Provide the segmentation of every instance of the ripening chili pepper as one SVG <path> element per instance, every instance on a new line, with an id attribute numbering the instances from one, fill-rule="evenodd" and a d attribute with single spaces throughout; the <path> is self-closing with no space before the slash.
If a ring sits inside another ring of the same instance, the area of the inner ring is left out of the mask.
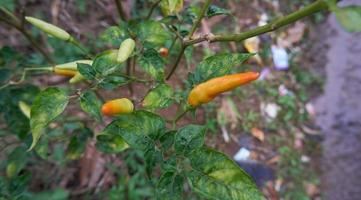
<path id="1" fill-rule="evenodd" d="M 213 100 L 215 97 L 224 92 L 229 91 L 237 87 L 248 83 L 259 78 L 259 72 L 247 72 L 245 73 L 241 73 L 229 75 L 224 76 L 211 79 L 198 85 L 192 89 L 188 97 L 188 103 L 194 107 L 204 103 L 207 103 Z"/>
<path id="2" fill-rule="evenodd" d="M 77 63 L 88 64 L 88 65 L 92 65 L 93 60 L 78 60 L 76 61 L 70 62 L 62 64 L 61 64 L 54 66 L 54 69 L 71 70 L 77 71 Z"/>
<path id="3" fill-rule="evenodd" d="M 76 75 L 77 71 L 65 69 L 60 69 L 54 68 L 54 73 L 58 75 L 67 76 L 72 77 Z"/>
<path id="4" fill-rule="evenodd" d="M 65 41 L 69 41 L 73 39 L 72 38 L 69 33 L 62 29 L 52 24 L 48 23 L 44 21 L 33 17 L 27 16 L 25 17 L 26 21 L 27 21 L 36 27 L 43 31 L 49 35 L 54 37 Z"/>
<path id="5" fill-rule="evenodd" d="M 169 52 L 168 48 L 163 47 L 159 49 L 159 54 L 163 57 L 167 57 L 169 53 Z"/>
<path id="6" fill-rule="evenodd" d="M 129 99 L 125 98 L 119 98 L 121 99 L 116 99 L 106 102 L 102 107 L 102 112 L 104 115 L 111 116 L 120 114 L 124 114 L 133 112 L 134 108 L 134 106 L 132 102 Z"/>
<path id="7" fill-rule="evenodd" d="M 135 47 L 135 41 L 133 39 L 129 38 L 125 40 L 124 40 L 121 44 L 119 48 L 117 57 L 117 61 L 121 63 L 127 60 L 131 54 L 132 54 Z"/>
<path id="8" fill-rule="evenodd" d="M 87 79 L 79 72 L 77 70 L 75 74 L 69 81 L 70 84 L 75 84 L 83 81 Z"/>

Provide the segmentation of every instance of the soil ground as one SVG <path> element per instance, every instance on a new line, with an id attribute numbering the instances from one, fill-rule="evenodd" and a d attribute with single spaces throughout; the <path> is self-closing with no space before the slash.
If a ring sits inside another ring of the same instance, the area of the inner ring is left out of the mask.
<path id="1" fill-rule="evenodd" d="M 361 167 L 361 125 L 360 121 L 361 117 L 361 65 L 360 61 L 361 49 L 361 33 L 351 34 L 344 31 L 336 21 L 335 16 L 331 14 L 320 34 L 328 38 L 325 42 L 329 49 L 324 52 L 327 57 L 327 62 L 325 66 L 327 80 L 324 89 L 324 93 L 318 100 L 316 106 L 318 113 L 317 121 L 325 135 L 325 139 L 323 145 L 323 186 L 325 199 L 334 200 L 355 200 L 360 198 L 361 194 L 361 171 L 359 170 Z M 356 0 L 349 0 L 344 3 L 361 3 Z"/>

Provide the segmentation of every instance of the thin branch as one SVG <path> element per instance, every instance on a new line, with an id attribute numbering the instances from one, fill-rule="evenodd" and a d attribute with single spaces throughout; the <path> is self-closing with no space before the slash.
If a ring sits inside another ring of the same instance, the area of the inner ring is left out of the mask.
<path id="1" fill-rule="evenodd" d="M 85 49 L 81 43 L 74 38 L 72 36 L 70 40 L 67 41 L 72 44 L 76 47 L 87 57 L 91 59 L 93 59 L 94 56 L 90 53 L 89 52 L 89 51 Z"/>
<path id="2" fill-rule="evenodd" d="M 292 23 L 301 19 L 305 17 L 326 9 L 329 8 L 324 0 L 317 0 L 317 1 L 295 12 L 288 15 L 275 20 L 263 26 L 258 27 L 238 34 L 234 34 L 212 35 L 214 36 L 206 35 L 198 38 L 185 41 L 185 45 L 190 45 L 198 43 L 205 41 L 214 42 L 225 42 L 234 41 L 239 42 L 249 38 L 269 32 L 274 31 L 279 28 Z"/>
<path id="3" fill-rule="evenodd" d="M 193 25 L 189 34 L 188 38 L 192 39 L 192 37 L 194 33 L 198 27 L 206 13 L 212 1 L 213 0 L 206 0 L 205 4 L 204 4 L 200 13 L 198 17 L 196 22 Z"/>
<path id="4" fill-rule="evenodd" d="M 131 70 L 132 66 L 132 59 L 134 58 L 129 58 L 127 61 L 126 69 L 126 73 L 128 77 L 131 77 L 132 75 L 132 68 Z M 128 85 L 128 86 L 129 91 L 132 97 L 133 94 L 133 87 L 131 81 Z"/>
<path id="5" fill-rule="evenodd" d="M 151 5 L 151 8 L 146 18 L 146 19 L 150 19 L 151 16 L 155 9 L 162 0 L 159 0 L 155 2 Z"/>
<path id="6" fill-rule="evenodd" d="M 122 5 L 121 0 L 114 0 L 116 4 L 117 9 L 120 17 L 123 21 L 127 21 L 127 17 L 125 13 Z"/>
<path id="7" fill-rule="evenodd" d="M 187 46 L 183 45 L 182 45 L 181 49 L 177 57 L 175 62 L 172 67 L 170 72 L 169 73 L 166 78 L 166 80 L 169 80 L 175 71 L 180 61 L 183 56 L 183 54 Z"/>

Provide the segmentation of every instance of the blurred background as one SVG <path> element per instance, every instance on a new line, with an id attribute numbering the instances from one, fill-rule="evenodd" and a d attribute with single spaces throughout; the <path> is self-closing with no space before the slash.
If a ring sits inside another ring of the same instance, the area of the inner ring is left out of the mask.
<path id="1" fill-rule="evenodd" d="M 338 200 L 359 199 L 361 195 L 361 77 L 361 34 L 344 32 L 332 14 L 321 12 L 273 32 L 238 43 L 201 43 L 191 50 L 193 56 L 185 56 L 177 73 L 168 83 L 175 87 L 181 89 L 184 78 L 205 56 L 220 52 L 260 52 L 241 68 L 257 69 L 262 73 L 259 81 L 225 94 L 198 110 L 196 120 L 190 114 L 180 121 L 180 125 L 196 121 L 207 126 L 208 130 L 206 144 L 226 153 L 253 177 L 267 199 L 333 199 Z M 34 199 L 154 199 L 154 181 L 147 178 L 141 153 L 130 149 L 118 154 L 104 154 L 94 147 L 95 141 L 87 135 L 101 130 L 102 126 L 95 126 L 75 105 L 65 112 L 83 119 L 83 123 L 63 119 L 63 126 L 52 125 L 34 152 L 27 153 L 18 147 L 21 142 L 18 137 L 25 133 L 28 128 L 24 118 L 17 108 L 17 104 L 6 99 L 0 91 L 0 195 L 2 191 L 2 180 L 6 179 L 6 166 L 9 160 L 16 160 L 21 167 L 21 174 L 28 174 L 32 176 L 22 176 L 12 184 L 12 189 Z M 0 0 L 0 4 L 17 16 L 30 15 L 43 19 L 66 29 L 82 41 L 90 49 L 100 50 L 117 47 L 119 43 L 111 27 L 120 22 L 116 4 L 112 0 Z M 204 20 L 196 34 L 238 32 L 263 24 L 276 17 L 290 13 L 314 1 L 308 0 L 213 0 L 214 5 L 228 10 L 230 14 L 217 16 Z M 33 48 L 18 30 L 0 21 L 0 84 L 12 73 L 8 68 L 18 71 L 25 65 L 42 66 L 47 62 Z M 28 30 L 53 56 L 57 64 L 83 58 L 79 50 L 51 37 L 47 37 L 29 25 Z M 143 0 L 122 0 L 123 8 L 127 17 L 147 16 L 152 2 Z M 22 90 L 35 91 L 39 90 L 30 85 L 44 86 L 68 84 L 66 78 L 55 76 L 39 75 L 31 77 Z M 118 95 L 131 96 L 126 87 L 112 91 L 106 91 L 102 94 L 107 100 Z M 186 1 L 183 9 L 201 6 L 202 0 Z M 79 145 L 79 149 L 69 149 L 69 136 L 75 133 L 79 135 L 70 141 Z M 359 0 L 340 1 L 341 5 L 361 4 Z M 162 111 L 163 115 L 174 116 L 175 107 Z M 136 92 L 145 93 L 147 89 L 136 85 Z M 156 8 L 153 17 L 161 19 L 161 12 Z M 14 100 L 22 91 L 13 91 Z M 199 199 L 195 195 L 189 194 L 187 199 Z"/>

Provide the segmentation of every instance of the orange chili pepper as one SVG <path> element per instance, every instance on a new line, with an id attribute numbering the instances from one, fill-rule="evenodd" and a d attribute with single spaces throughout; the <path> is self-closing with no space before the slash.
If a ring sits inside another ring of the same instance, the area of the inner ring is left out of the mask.
<path id="1" fill-rule="evenodd" d="M 125 98 L 119 98 L 121 99 L 116 99 L 106 102 L 102 107 L 102 112 L 104 115 L 111 116 L 119 114 L 131 113 L 134 109 L 134 105 L 133 104 L 129 99 Z"/>
<path id="2" fill-rule="evenodd" d="M 259 72 L 247 72 L 245 73 L 241 73 L 229 75 L 224 76 L 211 79 L 198 85 L 192 89 L 188 97 L 188 103 L 194 107 L 204 103 L 207 103 L 213 100 L 215 97 L 224 92 L 229 91 L 237 87 L 248 83 L 255 80 L 259 77 Z"/>

